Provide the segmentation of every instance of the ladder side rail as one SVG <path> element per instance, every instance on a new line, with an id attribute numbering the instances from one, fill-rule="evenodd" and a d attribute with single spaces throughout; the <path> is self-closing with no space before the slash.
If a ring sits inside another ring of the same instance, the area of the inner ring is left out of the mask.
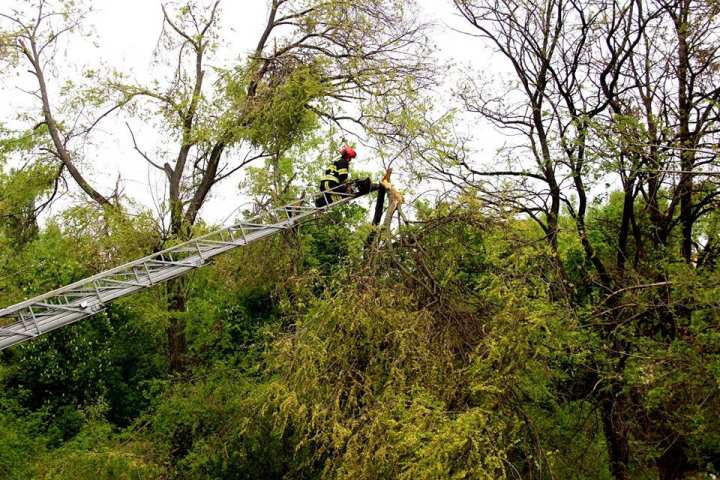
<path id="1" fill-rule="evenodd" d="M 147 288 L 153 285 L 139 286 L 130 286 L 110 292 L 106 291 L 102 298 L 102 302 L 94 295 L 90 297 L 85 308 L 80 310 L 57 309 L 56 314 L 38 320 L 39 332 L 35 332 L 36 327 L 34 322 L 26 325 L 20 322 L 0 328 L 0 350 L 64 326 L 71 324 L 105 310 L 105 304 Z M 203 265 L 181 267 L 177 266 L 164 269 L 154 276 L 153 284 L 163 282 L 182 275 Z"/>
<path id="2" fill-rule="evenodd" d="M 254 222 L 261 216 L 257 216 L 232 226 L 193 239 L 140 259 L 111 269 L 52 291 L 32 298 L 0 310 L 0 318 L 6 317 L 11 313 L 27 307 L 37 302 L 59 296 L 65 293 L 72 292 L 80 288 L 90 286 L 97 290 L 94 282 L 115 275 L 136 275 L 135 268 L 145 266 L 148 262 L 157 261 L 164 263 L 169 263 L 162 259 L 167 255 L 178 252 L 187 253 L 196 249 L 198 244 L 206 239 L 210 240 L 215 236 L 221 236 L 226 232 L 230 232 L 238 227 L 255 226 L 263 230 L 268 227 L 280 229 L 285 228 L 285 222 L 296 222 L 306 217 L 328 209 L 355 197 L 355 195 L 346 195 L 346 197 L 324 207 L 315 207 L 311 210 L 296 215 L 290 220 L 276 224 L 259 224 Z M 285 210 L 286 206 L 282 206 L 274 210 Z M 292 202 L 290 206 L 297 204 L 299 202 Z M 254 241 L 254 238 L 248 238 L 249 241 Z M 253 237 L 252 233 L 246 237 Z M 254 233 L 262 230 L 256 230 Z"/>
<path id="3" fill-rule="evenodd" d="M 139 259 L 113 268 L 100 273 L 46 293 L 18 303 L 0 310 L 0 318 L 7 317 L 12 313 L 29 306 L 36 302 L 60 295 L 64 293 L 89 284 L 102 278 L 129 270 L 131 271 L 133 267 L 139 267 L 148 261 L 155 260 L 175 251 L 193 246 L 196 242 L 215 235 L 235 229 L 241 224 L 252 224 L 262 219 L 265 214 L 259 214 L 237 224 L 209 233 Z M 291 206 L 300 203 L 305 200 L 298 200 L 287 205 Z M 268 226 L 273 224 L 263 224 L 255 223 L 258 225 Z M 279 210 L 285 207 L 279 207 L 273 210 Z M 334 206 L 341 202 L 336 202 Z"/>
<path id="4" fill-rule="evenodd" d="M 0 350 L 60 327 L 70 324 L 104 310 L 105 303 L 121 298 L 206 265 L 211 258 L 231 250 L 297 225 L 302 219 L 316 215 L 340 204 L 349 202 L 358 196 L 353 194 L 341 195 L 342 199 L 322 207 L 300 207 L 305 210 L 290 218 L 287 207 L 303 202 L 297 202 L 275 209 L 282 210 L 287 214 L 288 220 L 273 224 L 267 224 L 265 229 L 257 231 L 231 242 L 224 241 L 223 233 L 227 232 L 229 238 L 233 238 L 232 229 L 243 230 L 243 225 L 255 220 L 257 216 L 246 221 L 202 236 L 158 253 L 116 268 L 37 297 L 5 309 L 1 313 L 11 310 L 20 312 L 21 322 L 3 326 L 0 330 Z M 166 266 L 152 271 L 148 269 L 148 262 L 168 256 L 179 247 L 188 247 L 189 243 L 198 249 L 198 254 L 181 260 L 188 263 L 171 262 Z M 69 300 L 67 291 L 76 285 L 80 286 L 84 296 L 79 296 L 73 301 Z M 200 244 L 202 240 L 211 241 L 213 236 L 219 236 L 221 240 L 216 246 L 202 250 Z M 55 297 L 65 301 L 63 305 L 41 302 Z M 134 281 L 115 280 L 108 277 L 122 275 L 133 278 Z M 27 322 L 22 314 L 24 308 L 33 316 L 32 322 Z M 38 307 L 45 308 L 48 313 L 36 312 L 41 318 L 37 320 L 35 311 Z M 144 266 L 147 276 L 141 275 L 135 267 Z M 112 286 L 98 285 L 97 281 L 110 281 Z M 83 305 L 82 311 L 72 307 Z"/>

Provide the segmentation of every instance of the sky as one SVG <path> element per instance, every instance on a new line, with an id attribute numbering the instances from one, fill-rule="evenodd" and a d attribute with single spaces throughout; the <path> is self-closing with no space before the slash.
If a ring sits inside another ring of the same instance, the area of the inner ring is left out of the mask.
<path id="1" fill-rule="evenodd" d="M 96 12 L 89 18 L 95 28 L 95 44 L 74 40 L 68 53 L 75 64 L 91 64 L 100 58 L 125 72 L 133 72 L 133 77 L 140 81 L 146 80 L 162 25 L 161 0 L 94 0 L 91 3 Z M 102 128 L 107 134 L 103 139 L 102 146 L 86 153 L 93 157 L 91 179 L 102 187 L 113 189 L 120 175 L 124 193 L 152 208 L 163 198 L 163 174 L 147 165 L 132 148 L 132 142 L 123 118 L 111 118 L 103 122 Z M 454 12 L 451 0 L 419 0 L 422 16 L 435 24 L 431 40 L 438 46 L 440 61 L 453 61 L 460 65 L 483 65 L 477 40 L 473 40 L 457 31 L 465 28 L 464 21 Z M 250 51 L 256 45 L 265 24 L 268 6 L 267 0 L 222 0 L 223 47 L 217 62 L 222 64 Z M 227 224 L 241 205 L 237 187 L 240 177 L 235 175 L 217 186 L 212 197 L 201 212 L 201 217 L 211 224 Z M 0 92 L 0 111 L 11 112 L 25 108 L 32 100 L 28 95 L 20 94 L 16 85 L 6 81 Z M 141 146 L 152 142 L 151 134 L 137 130 L 136 135 Z M 55 206 L 56 211 L 75 201 L 72 196 L 67 196 Z M 373 156 L 371 151 L 359 157 L 358 168 L 369 169 L 362 160 Z M 0 0 L 0 11 L 4 9 L 17 0 Z M 20 78 L 20 84 L 34 80 L 26 75 Z M 8 116 L 1 114 L 0 122 L 8 122 Z M 448 92 L 454 85 L 446 85 Z"/>

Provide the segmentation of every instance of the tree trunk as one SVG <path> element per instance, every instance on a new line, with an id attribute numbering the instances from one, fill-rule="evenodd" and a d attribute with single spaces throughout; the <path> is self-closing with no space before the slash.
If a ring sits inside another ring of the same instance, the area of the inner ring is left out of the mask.
<path id="1" fill-rule="evenodd" d="M 674 435 L 670 435 L 669 438 L 671 442 L 670 446 L 662 445 L 665 448 L 663 453 L 656 463 L 660 480 L 673 480 L 683 478 L 684 473 L 688 468 L 688 459 L 685 451 L 686 443 L 684 438 Z"/>
<path id="2" fill-rule="evenodd" d="M 620 230 L 618 238 L 617 271 L 620 278 L 624 277 L 625 273 L 625 267 L 627 259 L 629 233 L 630 235 L 631 220 L 634 214 L 634 199 L 633 192 L 635 185 L 634 180 L 629 180 L 625 187 L 622 217 Z"/>
<path id="3" fill-rule="evenodd" d="M 678 187 L 678 193 L 680 197 L 680 216 L 682 236 L 681 254 L 687 263 L 691 263 L 692 251 L 692 240 L 693 220 L 692 212 L 693 202 L 692 198 L 693 182 L 694 154 L 692 150 L 693 144 L 690 131 L 690 120 L 693 103 L 691 97 L 691 86 L 689 76 L 691 71 L 690 60 L 690 41 L 689 34 L 690 24 L 688 20 L 690 1 L 679 2 L 679 13 L 674 17 L 678 44 L 677 72 L 678 88 L 678 104 L 679 136 L 680 146 L 684 149 L 680 151 L 681 171 Z"/>
<path id="4" fill-rule="evenodd" d="M 378 188 L 378 194 L 372 225 L 377 227 L 380 224 L 384 210 L 385 199 L 386 193 L 386 189 L 381 182 Z M 372 246 L 377 236 L 377 230 L 374 228 L 368 236 L 365 241 L 364 249 L 366 258 L 368 255 L 369 250 Z M 392 173 L 392 169 L 388 169 L 382 181 L 389 181 Z"/>
<path id="5" fill-rule="evenodd" d="M 611 474 L 617 480 L 628 480 L 629 445 L 627 435 L 627 430 L 623 420 L 619 402 L 611 392 L 608 392 L 601 405 L 603 429 L 606 438 Z M 611 390 L 617 390 L 614 385 Z"/>
<path id="6" fill-rule="evenodd" d="M 187 343 L 185 333 L 185 314 L 187 311 L 187 294 L 186 292 L 187 280 L 183 278 L 176 278 L 168 282 L 168 293 L 169 301 L 168 305 L 169 321 L 169 326 L 167 330 L 170 367 L 172 373 L 182 373 L 185 369 L 187 354 Z"/>

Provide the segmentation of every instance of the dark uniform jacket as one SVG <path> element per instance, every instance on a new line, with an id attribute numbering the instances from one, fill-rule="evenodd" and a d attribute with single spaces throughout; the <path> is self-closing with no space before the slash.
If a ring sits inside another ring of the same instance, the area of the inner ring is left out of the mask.
<path id="1" fill-rule="evenodd" d="M 348 178 L 349 172 L 348 160 L 341 158 L 329 166 L 321 180 L 321 191 L 330 190 L 345 182 Z"/>

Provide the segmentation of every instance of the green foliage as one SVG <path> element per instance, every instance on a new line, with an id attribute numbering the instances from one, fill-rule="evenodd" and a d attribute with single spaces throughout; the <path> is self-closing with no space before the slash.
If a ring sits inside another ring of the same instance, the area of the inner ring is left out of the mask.
<path id="1" fill-rule="evenodd" d="M 270 366 L 276 379 L 270 386 L 270 399 L 277 428 L 300 437 L 296 447 L 299 477 L 321 469 L 323 476 L 343 478 L 450 478 L 464 469 L 475 474 L 492 471 L 501 461 L 498 456 L 502 447 L 494 448 L 480 438 L 465 444 L 460 435 L 457 443 L 447 443 L 448 435 L 478 422 L 488 412 L 468 411 L 463 406 L 461 412 L 449 413 L 465 394 L 464 375 L 460 356 L 454 350 L 451 338 L 432 315 L 416 307 L 411 295 L 399 288 L 379 288 L 372 280 L 346 283 L 331 296 L 320 296 L 309 308 L 303 319 L 296 322 L 294 336 L 279 341 L 272 354 Z M 497 424 L 490 428 L 505 431 L 506 426 Z"/>
<path id="2" fill-rule="evenodd" d="M 146 462 L 130 453 L 111 451 L 90 451 L 88 452 L 73 452 L 65 454 L 57 460 L 43 459 L 46 463 L 38 469 L 37 477 L 49 480 L 60 480 L 70 478 L 81 480 L 150 480 L 159 478 L 161 469 L 152 463 Z"/>
<path id="3" fill-rule="evenodd" d="M 14 402 L 0 398 L 0 463 L 3 467 L 0 471 L 0 480 L 22 480 L 32 478 L 33 459 L 43 452 L 41 431 L 42 427 L 41 417 L 21 408 Z"/>
<path id="4" fill-rule="evenodd" d="M 614 329 L 615 338 L 632 342 L 621 377 L 592 289 L 584 287 L 589 264 L 572 233 L 560 235 L 559 256 L 568 267 L 572 305 L 557 287 L 556 257 L 537 239 L 544 235 L 532 221 L 486 218 L 475 199 L 468 197 L 461 206 L 443 205 L 418 211 L 419 223 L 403 231 L 391 250 L 363 251 L 367 231 L 358 225 L 367 212 L 358 205 L 218 259 L 216 265 L 193 274 L 186 313 L 190 366 L 185 376 L 166 377 L 164 325 L 166 294 L 161 288 L 121 301 L 102 314 L 3 353 L 0 429 L 0 456 L 11 478 L 398 478 L 505 478 L 553 475 L 557 478 L 611 478 L 599 406 L 591 392 L 603 392 L 613 382 L 644 399 L 641 417 L 625 417 L 637 428 L 648 420 L 681 433 L 693 460 L 707 472 L 720 444 L 716 394 L 720 365 L 717 355 L 717 271 L 696 272 L 679 264 L 666 264 L 673 287 L 672 315 L 678 332 L 672 340 L 658 328 L 664 296 L 653 289 L 631 290 L 621 301 L 647 316 Z M 153 236 L 143 217 L 127 222 L 80 209 L 47 227 L 25 247 L 32 269 L 7 278 L 7 295 L 43 290 L 50 281 L 68 281 L 141 252 Z M 659 440 L 637 438 L 633 444 L 636 470 L 662 455 Z M 617 213 L 617 199 L 593 212 L 593 221 L 608 228 Z M 611 259 L 613 250 L 599 246 L 598 255 Z"/>
<path id="5" fill-rule="evenodd" d="M 648 272 L 667 271 L 671 294 L 651 287 L 629 290 L 610 308 L 588 283 L 591 265 L 571 228 L 570 218 L 559 219 L 567 228 L 559 237 L 558 256 L 539 239 L 544 234 L 534 222 L 515 218 L 489 219 L 475 197 L 467 196 L 460 203 L 420 208 L 417 223 L 400 232 L 390 247 L 365 249 L 367 211 L 357 204 L 218 259 L 214 266 L 193 273 L 187 294 L 188 371 L 170 377 L 165 353 L 168 291 L 159 288 L 125 299 L 90 319 L 3 352 L 0 383 L 0 457 L 9 478 L 395 478 L 399 479 L 553 477 L 608 480 L 610 471 L 599 396 L 613 387 L 644 400 L 636 414 L 623 417 L 633 440 L 633 471 L 642 472 L 663 454 L 662 439 L 636 433 L 648 423 L 681 434 L 691 461 L 710 473 L 719 444 L 718 374 L 717 269 L 695 270 L 677 262 L 647 264 Z M 140 255 L 157 240 L 149 217 L 116 217 L 94 209 L 79 208 L 50 223 L 7 263 L 3 298 L 10 302 Z M 612 194 L 608 205 L 597 205 L 588 226 L 599 256 L 610 261 L 616 256 L 603 233 L 616 224 L 621 198 Z M 608 331 L 608 309 L 631 311 L 634 318 Z M 567 268 L 569 284 L 559 286 L 558 257 Z M 611 342 L 629 346 L 619 358 Z M 675 323 L 673 337 L 664 329 L 669 317 Z"/>
<path id="6" fill-rule="evenodd" d="M 304 269 L 319 269 L 324 275 L 331 275 L 339 269 L 347 269 L 353 265 L 359 260 L 360 246 L 366 235 L 366 230 L 358 229 L 361 221 L 367 217 L 367 211 L 359 205 L 352 203 L 343 206 L 325 215 L 323 219 L 316 224 L 309 224 L 301 228 L 299 241 Z"/>
<path id="7" fill-rule="evenodd" d="M 3 221 L 0 230 L 0 246 L 17 249 L 34 239 L 38 232 L 36 219 L 41 206 L 54 189 L 59 173 L 58 167 L 51 162 L 43 159 L 38 160 L 28 159 L 24 168 L 2 171 L 6 158 L 17 156 L 24 157 L 42 144 L 43 136 L 47 134 L 46 128 L 39 128 L 34 131 L 24 132 L 19 136 L 10 135 L 0 129 L 0 217 Z"/>
<path id="8" fill-rule="evenodd" d="M 246 120 L 247 130 L 245 134 L 252 143 L 271 153 L 284 153 L 294 146 L 302 143 L 318 126 L 317 117 L 312 105 L 323 98 L 328 94 L 328 87 L 321 81 L 318 67 L 288 64 L 284 70 L 274 72 L 274 77 L 266 83 L 262 84 L 248 106 Z"/>
<path id="9" fill-rule="evenodd" d="M 657 188 L 653 196 L 611 192 L 590 202 L 584 224 L 577 219 L 577 199 L 570 198 L 550 233 L 548 213 L 533 220 L 516 215 L 519 199 L 505 197 L 507 184 L 488 204 L 469 192 L 439 205 L 418 205 L 411 225 L 380 235 L 367 246 L 366 208 L 349 204 L 301 226 L 227 255 L 183 280 L 124 299 L 93 318 L 18 346 L 0 356 L 0 479 L 51 478 L 315 478 L 360 479 L 564 478 L 608 480 L 612 475 L 608 446 L 614 434 L 627 441 L 631 478 L 654 477 L 661 459 L 677 445 L 697 471 L 716 473 L 720 442 L 719 272 L 717 266 L 718 212 L 710 202 L 694 224 L 695 257 L 685 263 L 680 256 L 672 189 Z M 163 36 L 162 49 L 179 54 L 178 79 L 169 90 L 117 84 L 122 77 L 85 70 L 88 90 L 71 81 L 62 86 L 64 113 L 128 101 L 141 120 L 160 118 L 169 136 L 188 148 L 195 168 L 177 183 L 179 197 L 187 198 L 209 169 L 211 152 L 245 143 L 265 164 L 248 170 L 241 188 L 266 207 L 300 196 L 299 182 L 314 183 L 345 133 L 319 127 L 319 118 L 333 111 L 332 98 L 369 95 L 358 108 L 384 160 L 396 149 L 429 160 L 442 169 L 463 168 L 449 134 L 453 116 L 438 118 L 409 75 L 390 62 L 363 56 L 364 43 L 387 40 L 371 13 L 378 7 L 387 21 L 399 19 L 406 2 L 342 1 L 301 3 L 314 8 L 294 19 L 299 33 L 355 31 L 333 60 L 293 52 L 218 71 L 221 79 L 211 94 L 196 90 L 185 52 L 214 51 L 218 38 L 212 27 L 204 39 Z M 136 258 L 209 229 L 200 221 L 163 243 L 149 212 L 76 206 L 38 226 L 37 210 L 54 189 L 59 166 L 36 155 L 48 140 L 43 125 L 32 131 L 0 138 L 0 163 L 11 157 L 30 160 L 24 168 L 0 173 L 0 304 L 7 305 Z M 590 157 L 580 173 L 594 184 L 617 170 L 617 156 L 643 153 L 636 144 L 650 141 L 647 127 L 631 115 L 613 117 L 617 135 L 603 141 L 609 158 Z M 188 347 L 183 372 L 169 373 L 167 328 L 175 320 L 184 327 Z M 190 1 L 170 15 L 185 32 L 209 19 Z M 696 201 L 715 198 L 717 186 L 700 180 L 693 185 Z M 549 141 L 570 151 L 582 145 L 577 139 L 560 138 Z M 625 257 L 619 256 L 619 230 L 627 228 Z M 410 147 L 391 139 L 399 132 L 414 140 Z M 624 224 L 627 198 L 632 199 L 632 221 Z M 662 220 L 668 224 L 668 239 L 659 240 Z M 160 102 L 143 111 L 138 98 Z M 179 296 L 187 308 L 168 309 Z M 8 45 L 0 33 L 0 57 Z M 219 172 L 234 168 L 219 162 Z"/>
<path id="10" fill-rule="evenodd" d="M 123 214 L 87 206 L 80 206 L 64 212 L 62 219 L 50 219 L 44 230 L 38 233 L 36 238 L 21 249 L 6 245 L 12 252 L 0 267 L 2 273 L 0 298 L 4 304 L 11 304 L 34 295 L 41 294 L 133 259 L 145 256 L 152 247 L 158 244 L 157 234 L 154 230 L 154 223 L 146 212 L 141 213 L 133 220 Z"/>
<path id="11" fill-rule="evenodd" d="M 157 385 L 160 392 L 154 407 L 138 425 L 137 432 L 147 438 L 146 454 L 153 455 L 161 464 L 170 465 L 170 478 L 281 478 L 284 459 L 278 448 L 279 440 L 277 434 L 266 428 L 261 421 L 257 406 L 252 402 L 258 393 L 257 386 L 242 377 L 232 366 L 218 362 L 207 369 L 198 369 L 194 378 L 189 381 L 182 380 Z"/>
<path id="12" fill-rule="evenodd" d="M 152 462 L 146 460 L 127 447 L 111 440 L 112 432 L 110 426 L 98 419 L 86 416 L 86 423 L 79 434 L 60 448 L 49 452 L 38 459 L 32 478 L 57 479 L 57 480 L 71 478 L 92 480 L 97 479 L 149 480 L 159 478 L 162 474 L 163 469 Z"/>
<path id="13" fill-rule="evenodd" d="M 152 357 L 143 354 L 137 347 L 137 341 L 144 341 L 149 348 L 152 344 L 149 338 L 140 331 L 134 331 L 128 327 L 134 322 L 130 313 L 121 307 L 113 307 L 108 314 L 102 313 L 72 327 L 60 330 L 39 338 L 37 342 L 24 343 L 12 351 L 18 366 L 5 374 L 2 380 L 7 397 L 15 398 L 26 407 L 32 410 L 45 412 L 47 422 L 57 431 L 54 437 L 59 443 L 68 439 L 80 430 L 83 421 L 78 415 L 79 410 L 100 403 L 107 405 L 106 417 L 119 425 L 125 425 L 142 411 L 145 401 L 143 397 L 143 382 L 158 372 L 153 369 Z"/>

